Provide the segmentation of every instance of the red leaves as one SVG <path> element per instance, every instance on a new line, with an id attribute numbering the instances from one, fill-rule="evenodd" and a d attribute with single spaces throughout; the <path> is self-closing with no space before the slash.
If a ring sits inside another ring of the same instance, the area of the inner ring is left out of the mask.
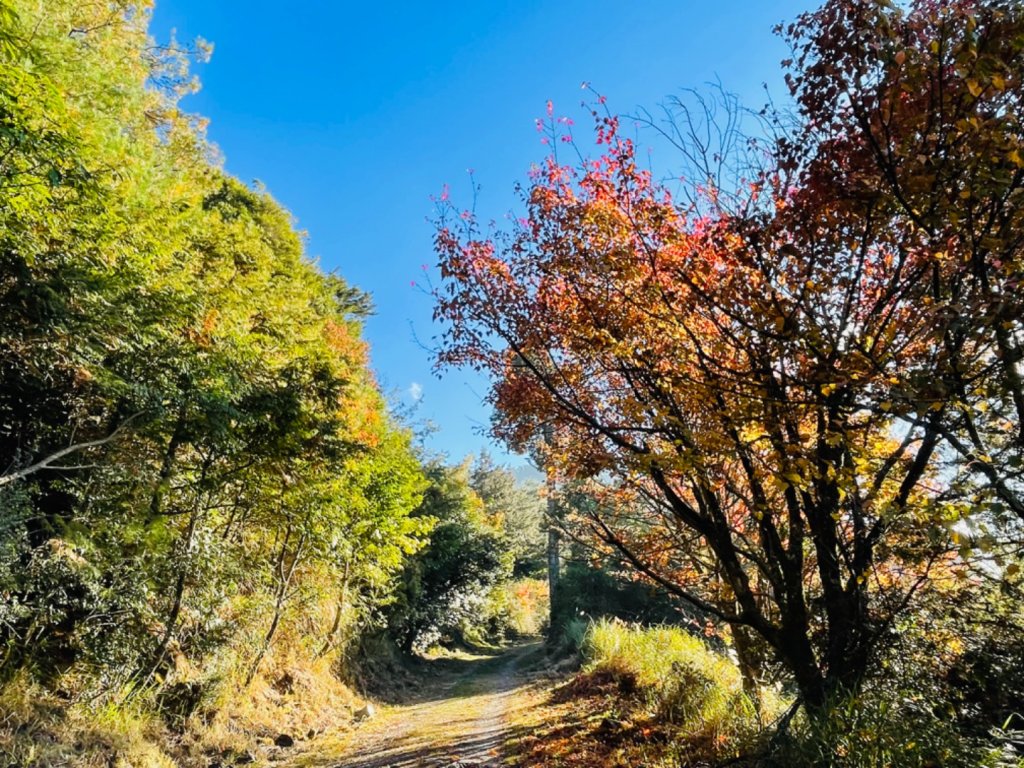
<path id="1" fill-rule="evenodd" d="M 618 547 L 647 578 L 686 596 L 717 616 L 751 626 L 784 657 L 793 650 L 777 638 L 804 638 L 803 661 L 815 658 L 810 625 L 825 626 L 827 650 L 870 646 L 867 612 L 900 605 L 906 567 L 869 584 L 880 542 L 922 559 L 944 544 L 944 528 L 929 529 L 935 496 L 951 486 L 936 470 L 938 445 L 953 432 L 982 444 L 996 429 L 971 430 L 988 410 L 961 410 L 957 402 L 1000 401 L 1010 416 L 1024 412 L 1024 387 L 1015 376 L 1022 328 L 1020 231 L 1024 230 L 1024 131 L 1021 127 L 1024 15 L 1005 4 L 916 2 L 905 8 L 856 0 L 832 0 L 790 28 L 794 75 L 789 80 L 802 120 L 794 134 L 777 138 L 767 164 L 730 195 L 716 179 L 685 191 L 695 200 L 685 210 L 637 164 L 633 142 L 620 136 L 618 118 L 593 110 L 596 156 L 568 167 L 553 154 L 531 174 L 524 214 L 512 231 L 481 233 L 471 218 L 456 233 L 442 220 L 437 241 L 446 288 L 438 296 L 438 317 L 447 323 L 442 362 L 471 361 L 493 375 L 494 433 L 522 447 L 543 428 L 553 433 L 546 458 L 562 477 L 599 480 L 621 496 L 604 497 L 589 521 L 606 544 Z M 544 138 L 573 141 L 549 104 Z M 840 658 L 801 674 L 806 681 L 845 667 Z M 852 605 L 860 614 L 830 623 Z M 893 592 L 874 604 L 873 591 Z"/>

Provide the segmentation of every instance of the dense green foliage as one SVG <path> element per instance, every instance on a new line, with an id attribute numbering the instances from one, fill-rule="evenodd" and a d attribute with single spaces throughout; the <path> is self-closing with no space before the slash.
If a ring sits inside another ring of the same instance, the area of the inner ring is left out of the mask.
<path id="1" fill-rule="evenodd" d="M 148 39 L 146 5 L 58 2 L 5 4 L 0 19 L 0 421 L 0 670 L 9 701 L 58 695 L 62 700 L 158 713 L 177 729 L 199 714 L 207 722 L 219 709 L 241 709 L 238 692 L 294 678 L 296 665 L 314 677 L 330 667 L 359 632 L 387 617 L 407 648 L 478 620 L 502 578 L 537 566 L 531 539 L 517 524 L 537 502 L 488 461 L 470 471 L 433 464 L 426 473 L 408 432 L 393 421 L 369 371 L 360 322 L 370 310 L 369 298 L 308 260 L 291 218 L 265 191 L 247 187 L 223 172 L 198 120 L 180 111 L 177 101 L 192 88 L 185 55 Z M 43 717 L 29 706 L 21 726 L 31 734 Z"/>
<path id="2" fill-rule="evenodd" d="M 538 484 L 519 481 L 511 471 L 496 465 L 488 453 L 483 453 L 474 462 L 470 473 L 469 484 L 485 506 L 492 523 L 502 531 L 504 546 L 510 550 L 513 561 L 513 576 L 518 577 L 541 577 L 546 570 L 545 551 L 545 505 Z"/>
<path id="3" fill-rule="evenodd" d="M 485 454 L 471 466 L 448 467 L 436 462 L 426 470 L 431 483 L 416 514 L 417 519 L 431 519 L 435 524 L 425 548 L 407 561 L 388 614 L 388 630 L 406 652 L 426 647 L 442 639 L 495 639 L 506 633 L 511 622 L 504 587 L 513 577 L 536 573 L 540 559 L 540 500 L 535 490 L 519 485 L 510 471 L 497 466 Z"/>
<path id="4" fill-rule="evenodd" d="M 5 2 L 0 19 L 0 497 L 0 676 L 24 683 L 24 672 L 68 697 L 91 701 L 145 699 L 177 718 L 216 698 L 217 687 L 248 684 L 260 673 L 283 635 L 309 660 L 338 646 L 352 627 L 382 601 L 404 558 L 419 549 L 433 520 L 412 516 L 426 484 L 410 435 L 392 421 L 370 373 L 359 324 L 370 308 L 367 297 L 309 260 L 290 217 L 264 190 L 248 188 L 223 172 L 198 120 L 181 112 L 177 100 L 192 88 L 184 55 L 148 39 L 146 3 Z"/>

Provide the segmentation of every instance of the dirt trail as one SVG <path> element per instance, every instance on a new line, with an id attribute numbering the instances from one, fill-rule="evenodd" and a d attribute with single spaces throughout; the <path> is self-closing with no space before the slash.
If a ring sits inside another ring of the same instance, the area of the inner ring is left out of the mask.
<path id="1" fill-rule="evenodd" d="M 497 656 L 471 657 L 450 666 L 409 704 L 386 708 L 375 717 L 359 726 L 331 758 L 321 755 L 315 764 L 337 768 L 496 768 L 502 765 L 502 748 L 514 735 L 506 720 L 509 713 L 526 695 L 529 660 L 539 651 L 539 643 L 516 646 Z"/>

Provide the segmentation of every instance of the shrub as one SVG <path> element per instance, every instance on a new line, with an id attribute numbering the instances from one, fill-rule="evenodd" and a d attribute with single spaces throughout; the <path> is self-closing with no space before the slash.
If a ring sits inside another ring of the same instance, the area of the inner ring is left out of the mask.
<path id="1" fill-rule="evenodd" d="M 955 729 L 951 722 L 938 716 L 925 704 L 906 697 L 898 701 L 890 701 L 874 692 L 838 700 L 828 707 L 826 716 L 812 720 L 802 715 L 793 725 L 792 731 L 772 756 L 772 766 L 819 768 L 972 768 L 998 764 L 986 760 L 982 750 L 973 748 Z"/>
<path id="2" fill-rule="evenodd" d="M 620 680 L 620 689 L 627 691 L 635 690 L 659 719 L 672 725 L 676 731 L 677 750 L 707 757 L 735 753 L 761 731 L 756 707 L 743 691 L 741 675 L 735 665 L 726 657 L 712 650 L 702 641 L 680 628 L 666 626 L 639 628 L 612 621 L 603 620 L 590 625 L 583 642 L 583 651 L 588 671 L 610 673 Z M 781 711 L 781 703 L 775 696 L 767 696 L 762 708 L 773 713 Z"/>
<path id="3" fill-rule="evenodd" d="M 691 618 L 678 602 L 663 591 L 651 585 L 628 577 L 621 564 L 613 559 L 597 563 L 582 559 L 581 554 L 570 549 L 567 555 L 567 561 L 557 587 L 553 638 L 557 638 L 558 628 L 579 618 L 594 619 L 612 617 L 628 622 L 638 622 L 646 625 L 679 623 Z"/>
<path id="4" fill-rule="evenodd" d="M 539 636 L 547 619 L 548 609 L 548 588 L 546 579 L 522 578 L 508 582 L 500 582 L 491 589 L 481 614 L 468 618 L 463 622 L 462 633 L 467 640 L 477 640 L 477 644 L 500 641 L 510 638 Z"/>

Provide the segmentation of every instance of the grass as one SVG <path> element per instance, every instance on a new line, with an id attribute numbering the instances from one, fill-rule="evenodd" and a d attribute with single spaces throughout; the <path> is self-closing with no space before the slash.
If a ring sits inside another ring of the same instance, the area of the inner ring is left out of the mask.
<path id="1" fill-rule="evenodd" d="M 742 691 L 742 682 L 738 670 L 728 659 L 708 649 L 702 641 L 682 630 L 673 627 L 631 628 L 609 621 L 602 621 L 593 625 L 585 637 L 583 650 L 589 669 L 606 671 L 648 693 L 663 715 L 679 719 L 680 723 L 697 724 L 717 730 L 738 717 L 753 716 L 754 708 Z"/>
<path id="2" fill-rule="evenodd" d="M 114 705 L 108 702 L 68 704 L 23 673 L 0 688 L 0 754 L 8 764 L 43 767 L 72 765 L 84 768 L 174 768 L 180 764 L 160 745 L 167 742 L 167 732 L 161 721 L 142 707 Z"/>
<path id="3" fill-rule="evenodd" d="M 630 627 L 614 621 L 601 621 L 592 625 L 584 638 L 583 651 L 587 670 L 593 673 L 605 672 L 615 678 L 623 692 L 634 694 L 646 703 L 659 722 L 672 726 L 682 738 L 673 741 L 688 751 L 707 757 L 719 757 L 724 753 L 736 753 L 761 731 L 758 709 L 744 691 L 740 671 L 728 657 L 711 649 L 700 639 L 680 628 L 667 626 L 644 628 Z M 762 712 L 767 708 L 769 716 L 782 709 L 777 697 L 765 695 L 760 705 Z"/>
<path id="4" fill-rule="evenodd" d="M 563 644 L 580 649 L 582 671 L 550 692 L 535 690 L 533 706 L 515 718 L 522 734 L 515 748 L 516 766 L 546 765 L 573 768 L 644 766 L 648 768 L 676 768 L 717 763 L 743 757 L 764 741 L 763 723 L 782 711 L 784 704 L 772 691 L 761 697 L 761 714 L 744 692 L 740 673 L 731 659 L 679 627 L 641 627 L 603 620 L 589 625 L 576 623 L 564 629 Z"/>
<path id="5" fill-rule="evenodd" d="M 127 700 L 123 691 L 110 690 L 97 697 L 84 681 L 67 674 L 54 685 L 41 685 L 27 670 L 0 686 L 0 768 L 10 764 L 47 768 L 71 766 L 86 768 L 164 768 L 205 766 L 218 759 L 229 765 L 236 757 L 248 755 L 263 763 L 317 748 L 320 736 L 345 730 L 364 701 L 341 678 L 342 648 L 321 656 L 322 628 L 330 624 L 330 604 L 318 614 L 319 606 L 306 604 L 285 622 L 251 685 L 243 685 L 251 663 L 255 641 L 240 632 L 238 642 L 221 649 L 202 669 L 181 664 L 162 688 Z M 196 705 L 179 716 L 165 698 L 174 685 L 195 686 L 200 693 Z M 291 736 L 295 746 L 281 749 L 273 744 L 279 734 Z M 260 640 L 265 625 L 253 623 L 251 635 Z"/>

